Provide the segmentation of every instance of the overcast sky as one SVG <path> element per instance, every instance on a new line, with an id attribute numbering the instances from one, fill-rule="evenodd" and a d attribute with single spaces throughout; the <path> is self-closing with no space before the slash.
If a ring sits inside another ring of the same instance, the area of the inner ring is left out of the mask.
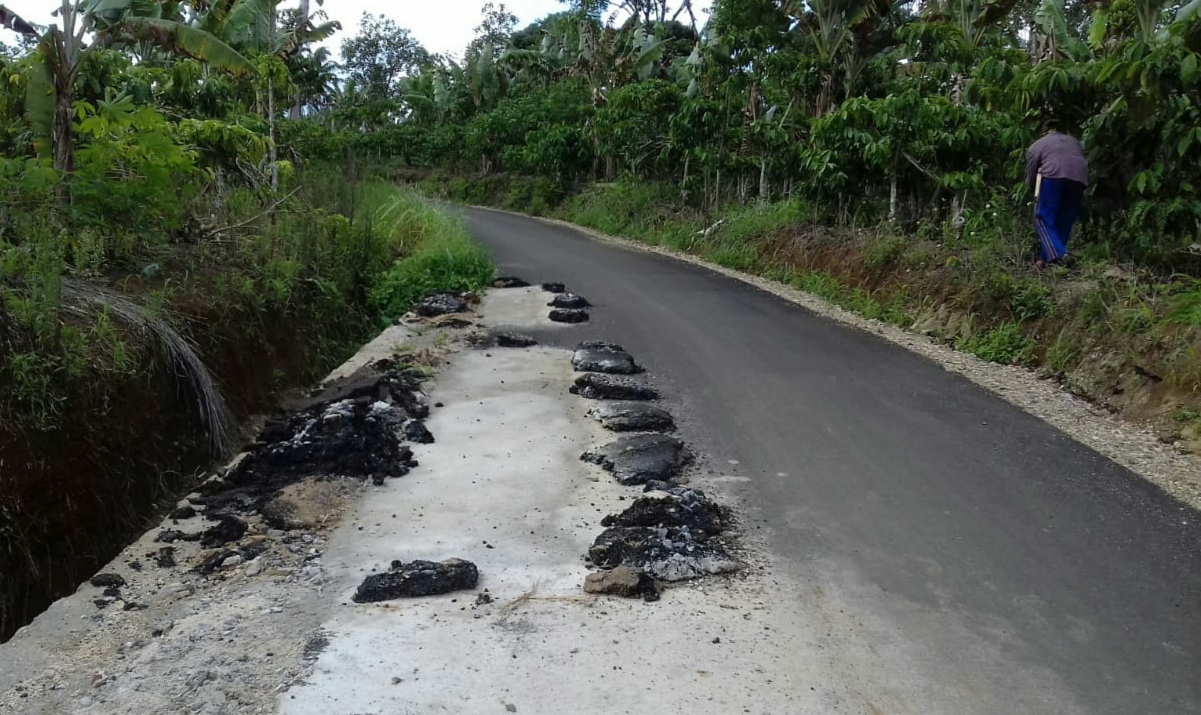
<path id="1" fill-rule="evenodd" d="M 323 8 L 331 18 L 342 23 L 343 31 L 326 43 L 335 51 L 339 50 L 342 38 L 355 34 L 362 12 L 391 16 L 400 26 L 409 28 L 417 39 L 431 52 L 461 54 L 473 35 L 473 29 L 479 24 L 484 0 L 326 0 Z M 519 18 L 518 28 L 565 7 L 556 0 L 505 0 L 504 5 Z M 3 0 L 4 5 L 34 24 L 50 24 L 51 10 L 61 4 L 55 0 Z M 699 24 L 703 24 L 705 17 L 700 10 L 709 6 L 710 0 L 694 0 Z M 6 31 L 0 31 L 0 38 L 11 43 L 14 37 Z M 316 10 L 317 0 L 311 0 L 311 6 Z"/>

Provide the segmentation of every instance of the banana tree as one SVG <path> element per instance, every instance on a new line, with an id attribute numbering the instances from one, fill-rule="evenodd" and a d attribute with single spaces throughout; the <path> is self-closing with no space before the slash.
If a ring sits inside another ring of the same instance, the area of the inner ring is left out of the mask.
<path id="1" fill-rule="evenodd" d="M 60 24 L 42 30 L 0 5 L 0 25 L 38 43 L 28 82 L 27 108 L 32 126 L 42 137 L 47 138 L 54 168 L 66 177 L 74 170 L 74 140 L 73 109 L 74 87 L 83 59 L 95 45 L 86 40 L 111 8 L 114 0 L 89 0 L 76 4 L 63 0 L 57 12 Z M 239 53 L 216 37 L 178 21 L 164 17 L 160 13 L 140 17 L 122 16 L 117 22 L 106 25 L 105 31 L 132 39 L 151 43 L 178 55 L 191 57 L 232 73 L 245 73 L 251 71 L 250 63 Z M 143 6 L 158 5 L 144 2 Z"/>

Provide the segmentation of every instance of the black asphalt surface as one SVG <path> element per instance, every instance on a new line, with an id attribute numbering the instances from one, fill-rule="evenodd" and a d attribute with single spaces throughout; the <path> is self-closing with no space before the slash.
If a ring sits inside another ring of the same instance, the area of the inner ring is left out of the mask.
<path id="1" fill-rule="evenodd" d="M 1201 532 L 1196 514 L 1130 472 L 955 374 L 884 340 L 820 317 L 769 293 L 703 268 L 598 242 L 578 232 L 511 215 L 473 210 L 466 212 L 475 235 L 490 249 L 501 273 L 535 282 L 560 281 L 595 304 L 589 324 L 546 332 L 540 337 L 568 347 L 585 338 L 619 341 L 643 364 L 682 424 L 681 435 L 719 471 L 748 479 L 728 482 L 730 495 L 744 502 L 746 527 L 763 537 L 780 573 L 818 593 L 797 593 L 806 605 L 830 591 L 839 613 L 813 615 L 832 622 L 830 637 L 852 642 L 842 659 L 865 703 L 890 702 L 892 709 L 870 704 L 861 712 L 988 712 L 1201 713 Z"/>

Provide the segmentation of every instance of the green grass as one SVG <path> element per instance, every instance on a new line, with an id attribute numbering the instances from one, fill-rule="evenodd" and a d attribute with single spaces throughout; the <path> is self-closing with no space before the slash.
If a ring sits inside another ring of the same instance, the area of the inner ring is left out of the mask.
<path id="1" fill-rule="evenodd" d="M 476 290 L 488 284 L 494 269 L 486 251 L 471 239 L 463 220 L 442 210 L 415 192 L 394 187 L 373 189 L 367 202 L 375 217 L 374 230 L 388 236 L 390 241 L 402 247 L 403 257 L 398 260 L 376 280 L 370 291 L 370 303 L 385 321 L 402 314 L 429 292 L 437 290 Z"/>

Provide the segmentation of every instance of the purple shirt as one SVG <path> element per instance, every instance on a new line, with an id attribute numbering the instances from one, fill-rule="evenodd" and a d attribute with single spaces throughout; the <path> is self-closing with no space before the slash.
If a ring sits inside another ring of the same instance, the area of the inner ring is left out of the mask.
<path id="1" fill-rule="evenodd" d="M 1026 181 L 1029 186 L 1034 187 L 1036 175 L 1041 173 L 1044 178 L 1072 180 L 1088 186 L 1088 163 L 1081 143 L 1074 137 L 1058 132 L 1051 132 L 1036 141 L 1027 151 Z"/>

